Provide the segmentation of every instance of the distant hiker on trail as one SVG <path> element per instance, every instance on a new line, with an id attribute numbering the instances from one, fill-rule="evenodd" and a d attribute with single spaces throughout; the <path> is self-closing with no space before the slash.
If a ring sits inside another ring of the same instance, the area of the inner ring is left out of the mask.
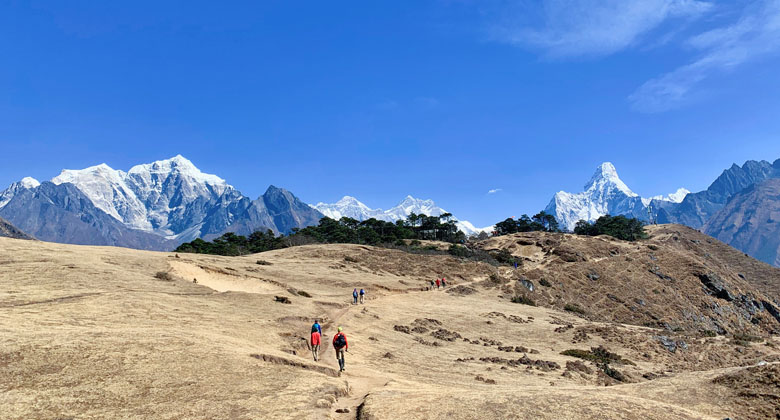
<path id="1" fill-rule="evenodd" d="M 346 336 L 342 331 L 343 330 L 340 325 L 338 328 L 338 333 L 334 336 L 333 341 L 333 345 L 340 368 L 340 372 L 345 371 L 345 351 L 348 351 L 348 344 Z"/>
<path id="2" fill-rule="evenodd" d="M 311 332 L 311 348 L 314 360 L 314 361 L 318 361 L 318 357 L 319 349 L 321 342 L 321 334 L 319 331 L 315 330 Z"/>
<path id="3" fill-rule="evenodd" d="M 355 304 L 355 306 L 358 302 L 358 292 L 356 288 L 354 288 L 352 293 L 353 299 L 353 304 Z"/>
<path id="4" fill-rule="evenodd" d="M 446 287 L 446 279 L 444 278 L 442 278 L 441 281 L 442 288 Z"/>
<path id="5" fill-rule="evenodd" d="M 434 288 L 434 284 L 435 286 L 434 280 L 431 280 L 430 283 L 430 290 L 433 290 Z"/>
<path id="6" fill-rule="evenodd" d="M 439 289 L 440 285 L 440 281 L 437 277 L 435 284 L 436 282 L 436 288 Z"/>
<path id="7" fill-rule="evenodd" d="M 365 292 L 365 290 L 361 288 L 359 293 L 360 301 L 361 304 L 364 304 Z"/>

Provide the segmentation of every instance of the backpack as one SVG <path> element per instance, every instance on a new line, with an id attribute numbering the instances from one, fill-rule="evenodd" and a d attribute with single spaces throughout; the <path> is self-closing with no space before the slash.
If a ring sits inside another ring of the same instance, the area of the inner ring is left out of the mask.
<path id="1" fill-rule="evenodd" d="M 312 333 L 317 332 L 319 332 L 318 324 L 313 324 L 312 327 L 311 331 Z"/>
<path id="2" fill-rule="evenodd" d="M 346 340 L 345 336 L 341 333 L 339 333 L 336 338 L 335 343 L 334 341 L 334 346 L 336 349 L 340 349 L 346 346 Z"/>

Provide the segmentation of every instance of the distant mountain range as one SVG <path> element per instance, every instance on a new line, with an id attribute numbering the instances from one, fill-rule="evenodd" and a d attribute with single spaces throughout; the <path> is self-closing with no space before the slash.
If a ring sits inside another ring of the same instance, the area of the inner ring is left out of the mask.
<path id="1" fill-rule="evenodd" d="M 111 245 L 143 249 L 165 250 L 174 248 L 178 244 L 198 238 L 211 239 L 227 232 L 247 234 L 260 229 L 269 229 L 277 233 L 287 233 L 293 228 L 316 224 L 323 215 L 286 190 L 272 186 L 257 200 L 248 199 L 218 176 L 203 173 L 181 155 L 170 159 L 135 166 L 127 172 L 115 170 L 104 164 L 80 170 L 65 170 L 58 176 L 49 181 L 41 183 L 32 178 L 25 178 L 0 193 L 0 215 L 19 228 L 41 240 L 78 244 Z"/>
<path id="2" fill-rule="evenodd" d="M 437 206 L 431 199 L 423 200 L 408 196 L 393 208 L 386 210 L 370 208 L 352 196 L 345 196 L 336 203 L 328 204 L 320 202 L 313 207 L 327 217 L 338 220 L 342 217 L 349 217 L 361 221 L 373 218 L 390 222 L 406 219 L 412 213 L 430 216 L 439 216 L 449 212 Z M 491 231 L 493 227 L 477 228 L 468 221 L 462 221 L 454 218 L 457 227 L 467 235 L 477 234 L 483 231 Z"/>
<path id="3" fill-rule="evenodd" d="M 61 174 L 44 183 L 27 176 L 0 192 L 0 235 L 35 238 L 46 241 L 79 244 L 108 245 L 155 250 L 171 250 L 179 244 L 199 238 L 209 240 L 228 232 L 247 235 L 257 230 L 269 229 L 278 234 L 316 224 L 325 216 L 337 219 L 347 216 L 361 221 L 373 218 L 393 222 L 404 219 L 412 213 L 439 216 L 447 212 L 430 200 L 423 200 L 408 196 L 396 206 L 387 210 L 369 208 L 354 197 L 346 196 L 336 203 L 311 205 L 304 203 L 289 191 L 271 185 L 262 196 L 254 200 L 245 196 L 218 176 L 204 173 L 181 155 L 168 159 L 135 166 L 124 172 L 103 164 L 79 170 L 63 170 Z M 765 262 L 780 266 L 780 159 L 772 163 L 765 161 L 750 161 L 727 169 L 704 191 L 692 193 L 682 187 L 672 194 L 644 198 L 635 193 L 620 179 L 614 166 L 608 162 L 602 163 L 580 193 L 561 192 L 556 193 L 545 210 L 555 216 L 563 229 L 571 230 L 579 220 L 593 221 L 603 215 L 623 215 L 660 223 L 680 223 L 703 231 Z M 454 218 L 459 229 L 468 235 L 491 231 L 493 227 L 477 228 L 467 221 Z"/>
<path id="4" fill-rule="evenodd" d="M 620 180 L 612 163 L 602 163 L 585 187 L 585 192 L 574 194 L 561 191 L 555 195 L 545 211 L 555 215 L 562 227 L 571 231 L 578 220 L 592 221 L 605 214 L 624 215 L 658 223 L 678 223 L 699 229 L 764 262 L 780 266 L 780 191 L 780 159 L 772 163 L 765 161 L 749 161 L 741 166 L 735 165 L 724 171 L 706 190 L 691 194 L 684 189 L 665 197 L 642 198 L 635 194 Z"/>

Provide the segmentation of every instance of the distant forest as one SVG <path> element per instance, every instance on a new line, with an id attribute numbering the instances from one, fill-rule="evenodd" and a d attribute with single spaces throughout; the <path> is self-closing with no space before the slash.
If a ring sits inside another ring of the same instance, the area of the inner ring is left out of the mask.
<path id="1" fill-rule="evenodd" d="M 227 233 L 209 242 L 199 238 L 175 248 L 175 252 L 211 254 L 230 256 L 245 255 L 300 245 L 320 243 L 342 243 L 391 246 L 396 247 L 417 248 L 420 240 L 432 240 L 453 243 L 449 253 L 456 255 L 466 254 L 465 248 L 454 245 L 466 242 L 466 235 L 458 229 L 451 214 L 447 213 L 440 216 L 417 215 L 413 213 L 405 219 L 393 223 L 372 218 L 364 221 L 346 217 L 336 220 L 326 217 L 322 218 L 316 226 L 311 226 L 301 229 L 293 229 L 289 235 L 275 235 L 272 230 L 254 232 L 247 237 L 233 233 Z M 573 234 L 595 236 L 605 234 L 624 240 L 633 241 L 646 238 L 643 222 L 633 218 L 605 215 L 592 223 L 582 220 L 578 222 L 574 230 Z M 542 211 L 532 217 L 524 215 L 517 219 L 509 218 L 496 224 L 492 236 L 498 236 L 522 232 L 542 231 L 547 232 L 562 232 L 555 217 Z M 471 239 L 487 239 L 491 234 L 483 232 Z"/>
<path id="2" fill-rule="evenodd" d="M 247 237 L 228 232 L 210 242 L 199 239 L 183 244 L 176 248 L 176 252 L 198 253 L 235 256 L 261 252 L 298 245 L 317 243 L 346 243 L 371 245 L 392 244 L 397 246 L 406 245 L 406 240 L 433 240 L 454 243 L 465 242 L 466 236 L 455 224 L 452 214 L 446 213 L 439 216 L 418 215 L 413 213 L 405 219 L 393 223 L 372 218 L 364 221 L 344 217 L 337 221 L 327 217 L 322 218 L 316 226 L 311 226 L 301 229 L 295 229 L 288 235 L 275 235 L 271 230 L 254 232 Z"/>

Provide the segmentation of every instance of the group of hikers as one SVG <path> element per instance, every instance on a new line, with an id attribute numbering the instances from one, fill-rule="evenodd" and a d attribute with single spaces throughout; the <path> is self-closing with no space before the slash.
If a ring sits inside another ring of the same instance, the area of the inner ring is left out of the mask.
<path id="1" fill-rule="evenodd" d="M 333 338 L 332 342 L 339 365 L 339 372 L 343 372 L 345 369 L 345 352 L 348 352 L 348 344 L 347 339 L 342 327 L 340 325 L 337 329 L 337 333 Z M 311 350 L 315 361 L 319 361 L 319 350 L 322 339 L 322 329 L 317 319 L 315 319 L 311 329 Z"/>
<path id="2" fill-rule="evenodd" d="M 352 294 L 353 300 L 353 304 L 356 305 L 358 304 L 358 297 L 360 305 L 365 303 L 365 293 L 366 295 L 365 289 L 361 288 L 358 293 L 358 288 L 354 288 Z"/>
<path id="3" fill-rule="evenodd" d="M 332 344 L 336 354 L 336 358 L 339 364 L 339 372 L 345 371 L 345 353 L 348 352 L 348 344 L 346 336 L 343 331 L 343 327 L 339 326 L 337 329 L 337 334 L 333 337 Z M 322 341 L 322 327 L 316 318 L 311 328 L 311 334 L 310 345 L 314 361 L 319 361 L 319 352 Z M 360 289 L 354 288 L 352 293 L 353 301 L 353 305 L 364 304 L 366 292 L 363 288 Z M 438 279 L 430 281 L 430 290 L 442 288 L 446 287 L 447 283 L 445 278 Z"/>
<path id="4" fill-rule="evenodd" d="M 430 281 L 430 289 L 428 290 L 434 290 L 434 286 L 437 289 L 441 288 L 445 288 L 447 284 L 446 285 L 446 280 L 443 276 L 443 278 Z"/>

